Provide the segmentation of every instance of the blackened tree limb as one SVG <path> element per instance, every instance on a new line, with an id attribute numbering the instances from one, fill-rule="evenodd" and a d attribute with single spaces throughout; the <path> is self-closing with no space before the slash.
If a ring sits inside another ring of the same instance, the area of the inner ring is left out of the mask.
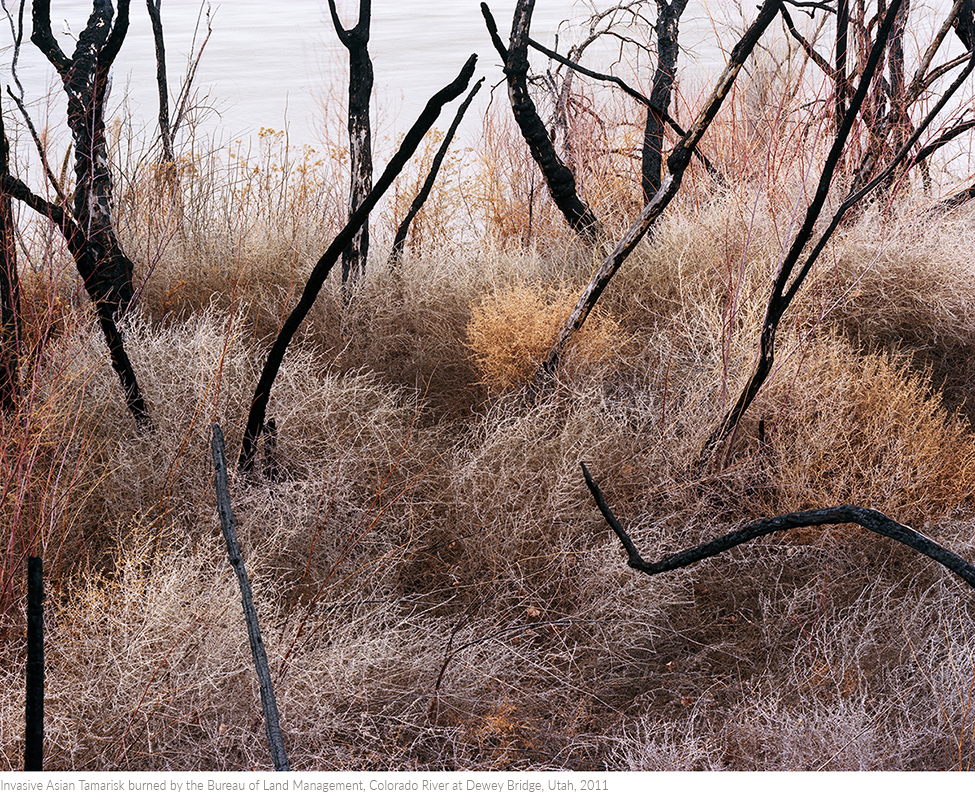
<path id="1" fill-rule="evenodd" d="M 295 308 L 284 323 L 268 355 L 252 399 L 239 460 L 239 470 L 248 475 L 254 467 L 257 442 L 265 427 L 265 418 L 271 390 L 289 345 L 312 307 L 330 271 L 358 229 L 415 152 L 429 128 L 434 124 L 444 105 L 457 98 L 468 86 L 476 66 L 476 55 L 472 55 L 465 64 L 456 79 L 431 97 L 370 193 L 356 210 L 314 267 Z"/>
<path id="2" fill-rule="evenodd" d="M 275 770 L 280 771 L 290 770 L 280 726 L 274 690 L 249 580 L 236 536 L 234 516 L 229 495 L 227 462 L 225 456 L 225 442 L 223 433 L 218 424 L 212 424 L 212 452 L 215 474 L 215 490 L 220 521 L 231 565 L 238 579 L 244 615 L 255 668 L 258 676 L 266 733 Z"/>
<path id="3" fill-rule="evenodd" d="M 921 534 L 876 510 L 852 505 L 847 505 L 796 512 L 758 520 L 707 543 L 683 551 L 656 562 L 648 562 L 641 557 L 636 547 L 605 501 L 601 491 L 584 464 L 582 464 L 585 481 L 600 511 L 623 545 L 628 557 L 628 566 L 648 575 L 654 575 L 685 567 L 771 533 L 808 527 L 852 523 L 897 541 L 936 561 L 962 578 L 967 583 L 975 589 L 975 566 Z"/>
<path id="4" fill-rule="evenodd" d="M 373 168 L 371 138 L 370 107 L 374 78 L 374 70 L 368 50 L 371 16 L 371 0 L 360 0 L 358 21 L 353 28 L 345 29 L 339 18 L 334 0 L 329 0 L 329 7 L 334 28 L 341 42 L 349 51 L 348 129 L 350 144 L 350 164 L 351 176 L 349 200 L 350 217 L 361 204 L 372 188 Z M 369 227 L 367 218 L 356 233 L 343 255 L 342 283 L 344 287 L 352 287 L 364 274 L 369 244 Z"/>
<path id="5" fill-rule="evenodd" d="M 17 407 L 20 394 L 19 368 L 20 358 L 20 294 L 16 255 L 16 245 L 13 214 L 10 192 L 0 183 L 0 412 L 12 411 Z M 2 118 L 0 114 L 0 176 L 9 176 L 9 147 Z"/>
<path id="6" fill-rule="evenodd" d="M 859 85 L 850 102 L 825 161 L 816 192 L 808 207 L 802 224 L 779 268 L 769 299 L 760 337 L 758 360 L 752 374 L 735 403 L 708 437 L 699 460 L 699 467 L 708 459 L 716 446 L 738 423 L 757 395 L 771 371 L 774 361 L 775 343 L 778 326 L 791 300 L 813 263 L 807 258 L 806 266 L 796 280 L 790 284 L 795 269 L 813 234 L 814 228 L 828 196 L 834 176 L 840 163 L 847 140 L 869 90 L 900 7 L 901 0 L 893 0 L 882 24 L 861 75 Z M 821 237 L 820 242 L 825 246 L 825 240 Z"/>
<path id="7" fill-rule="evenodd" d="M 509 99 L 515 119 L 528 145 L 532 156 L 542 173 L 553 200 L 574 232 L 592 247 L 601 247 L 605 237 L 602 224 L 591 209 L 578 195 L 575 178 L 571 171 L 558 156 L 553 143 L 529 93 L 528 82 L 529 61 L 527 56 L 529 32 L 535 0 L 518 0 L 515 8 L 509 47 L 500 46 L 496 32 L 497 28 L 487 4 L 482 2 L 480 7 L 489 29 L 494 31 L 492 40 L 505 59 L 504 71 L 507 79 Z"/>
<path id="8" fill-rule="evenodd" d="M 572 336 L 582 326 L 611 279 L 628 256 L 659 218 L 679 189 L 690 158 L 729 94 L 745 62 L 781 7 L 781 0 L 764 0 L 755 20 L 732 50 L 728 63 L 695 121 L 667 159 L 667 171 L 657 192 L 596 271 L 560 331 L 546 358 L 539 366 L 531 384 L 531 395 L 538 396 L 544 392 L 551 378 L 556 372 Z"/>
<path id="9" fill-rule="evenodd" d="M 428 198 L 447 152 L 454 136 L 468 108 L 484 82 L 482 77 L 470 91 L 467 97 L 459 107 L 451 124 L 434 158 L 427 176 L 417 195 L 412 202 L 410 208 L 396 231 L 389 259 L 390 266 L 394 269 L 399 266 L 410 226 Z"/>
<path id="10" fill-rule="evenodd" d="M 43 769 L 44 713 L 44 639 L 43 616 L 43 565 L 41 557 L 29 556 L 28 561 L 27 660 L 26 673 L 24 771 L 39 771 Z"/>
<path id="11" fill-rule="evenodd" d="M 952 21 L 956 34 L 967 50 L 975 49 L 975 0 L 961 0 L 958 10 Z"/>
<path id="12" fill-rule="evenodd" d="M 849 93 L 848 76 L 849 24 L 849 0 L 837 0 L 834 58 L 834 113 L 835 125 L 839 125 L 845 114 L 845 108 L 846 98 Z"/>
<path id="13" fill-rule="evenodd" d="M 146 0 L 148 13 L 150 18 L 153 35 L 156 59 L 156 74 L 158 98 L 158 121 L 163 154 L 162 159 L 164 163 L 173 163 L 175 159 L 170 119 L 166 56 L 164 34 L 161 16 L 161 0 Z"/>
<path id="14" fill-rule="evenodd" d="M 98 318 L 110 352 L 111 364 L 119 379 L 127 406 L 141 432 L 152 431 L 151 419 L 133 368 L 124 347 L 124 342 L 115 320 L 114 307 L 103 299 L 97 297 L 94 301 Z M 32 192 L 23 182 L 4 173 L 0 178 L 0 191 L 24 203 L 36 211 L 46 216 L 59 228 L 74 259 L 80 265 L 91 258 L 84 235 L 71 215 L 61 206 L 50 202 Z"/>
<path id="15" fill-rule="evenodd" d="M 657 64 L 651 88 L 650 103 L 647 110 L 642 149 L 641 182 L 645 204 L 649 203 L 660 187 L 662 175 L 664 118 L 653 109 L 661 109 L 665 112 L 669 109 L 675 80 L 678 51 L 679 21 L 688 0 L 657 0 L 657 19 L 655 27 L 655 35 L 657 47 Z"/>

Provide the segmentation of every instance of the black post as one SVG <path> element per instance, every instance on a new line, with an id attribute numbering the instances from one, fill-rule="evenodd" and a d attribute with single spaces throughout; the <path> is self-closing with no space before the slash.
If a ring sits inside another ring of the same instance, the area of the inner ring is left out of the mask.
<path id="1" fill-rule="evenodd" d="M 24 767 L 25 771 L 40 771 L 43 767 L 44 666 L 43 617 L 43 576 L 42 559 L 38 557 L 28 557 L 27 663 L 26 668 L 25 734 Z"/>

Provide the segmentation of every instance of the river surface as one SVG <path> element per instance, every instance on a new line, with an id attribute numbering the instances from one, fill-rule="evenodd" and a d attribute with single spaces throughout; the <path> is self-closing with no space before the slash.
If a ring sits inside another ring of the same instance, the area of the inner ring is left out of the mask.
<path id="1" fill-rule="evenodd" d="M 291 143 L 321 145 L 322 119 L 341 120 L 347 68 L 346 51 L 337 41 L 324 0 L 226 0 L 201 5 L 200 0 L 163 0 L 161 7 L 167 45 L 170 93 L 175 99 L 189 59 L 206 34 L 207 12 L 212 30 L 195 79 L 201 105 L 210 111 L 203 116 L 203 128 L 219 142 L 251 138 L 262 128 L 287 129 Z M 378 135 L 395 138 L 409 127 L 430 95 L 452 79 L 471 52 L 480 55 L 476 76 L 484 76 L 489 87 L 503 81 L 499 58 L 491 44 L 476 0 L 373 0 L 370 49 L 375 67 L 375 110 Z M 703 83 L 720 70 L 742 24 L 742 14 L 754 14 L 756 3 L 724 0 L 691 0 L 681 22 L 680 75 L 686 86 Z M 145 2 L 133 0 L 129 32 L 115 65 L 110 108 L 131 117 L 137 136 L 155 136 L 157 109 L 154 47 Z M 30 14 L 28 1 L 25 22 L 27 28 L 17 71 L 37 123 L 63 129 L 64 99 L 52 68 L 29 41 Z M 581 38 L 580 24 L 596 10 L 618 5 L 618 0 L 537 0 L 533 20 L 532 37 L 565 53 L 568 44 Z M 651 72 L 608 42 L 587 52 L 585 65 L 618 73 L 648 90 Z M 69 55 L 75 45 L 70 36 L 84 29 L 92 0 L 51 1 L 53 30 Z M 942 14 L 948 0 L 914 1 L 912 15 L 917 19 L 922 6 L 933 8 L 911 32 L 919 42 Z M 490 3 L 504 38 L 509 28 L 515 0 L 494 0 Z M 339 13 L 348 28 L 356 23 L 359 0 L 338 0 Z M 0 53 L 0 73 L 4 86 L 11 84 L 11 47 Z M 460 136 L 470 142 L 480 128 L 474 112 Z M 644 42 L 652 37 L 646 23 L 624 32 Z M 16 111 L 6 96 L 1 103 L 8 120 Z M 534 69 L 544 68 L 547 60 L 537 54 L 532 57 Z M 0 42 L 12 42 L 9 26 L 5 26 Z M 479 101 L 482 111 L 490 94 L 482 90 Z M 5 8 L 16 10 L 16 0 L 3 0 Z M 647 3 L 652 21 L 654 3 Z"/>
<path id="2" fill-rule="evenodd" d="M 346 56 L 334 33 L 326 4 L 320 0 L 225 0 L 202 6 L 198 0 L 163 0 L 161 8 L 166 37 L 170 91 L 175 98 L 194 47 L 194 30 L 201 19 L 195 38 L 197 50 L 206 32 L 207 8 L 212 32 L 199 66 L 195 84 L 205 106 L 213 110 L 204 123 L 230 140 L 253 135 L 262 128 L 288 129 L 291 142 L 314 144 L 318 140 L 322 116 L 333 113 L 344 92 Z M 471 53 L 479 54 L 477 76 L 485 76 L 490 86 L 502 80 L 499 58 L 490 43 L 477 0 L 373 0 L 370 48 L 375 67 L 378 125 L 404 131 L 432 93 L 451 80 Z M 114 68 L 111 102 L 118 111 L 124 99 L 138 129 L 153 132 L 157 110 L 154 46 L 145 4 L 137 0 L 131 4 L 129 32 Z M 691 2 L 682 25 L 688 46 L 682 60 L 683 68 L 701 71 L 717 70 L 723 62 L 715 31 L 740 19 L 736 3 L 716 4 L 718 12 Z M 41 119 L 59 120 L 63 103 L 53 70 L 29 41 L 30 17 L 28 2 L 25 41 L 20 53 L 18 74 L 33 110 Z M 536 5 L 532 28 L 533 37 L 564 52 L 567 44 L 580 38 L 579 24 L 597 9 L 616 4 L 541 0 Z M 84 28 L 92 6 L 90 0 L 52 1 L 52 30 L 70 56 L 76 35 Z M 586 63 L 597 69 L 610 69 L 620 54 L 610 45 L 590 51 Z M 490 2 L 504 37 L 509 28 L 514 0 Z M 358 1 L 338 0 L 339 13 L 347 27 L 356 24 Z M 9 48 L 3 54 L 3 83 L 11 83 Z M 650 32 L 643 26 L 629 32 L 645 41 Z M 13 104 L 5 97 L 4 109 L 9 115 Z M 618 64 L 616 68 L 632 72 L 632 65 Z M 15 0 L 5 0 L 6 8 L 16 9 Z M 8 26 L 2 41 L 12 41 Z M 533 57 L 533 63 L 545 64 L 543 57 Z"/>

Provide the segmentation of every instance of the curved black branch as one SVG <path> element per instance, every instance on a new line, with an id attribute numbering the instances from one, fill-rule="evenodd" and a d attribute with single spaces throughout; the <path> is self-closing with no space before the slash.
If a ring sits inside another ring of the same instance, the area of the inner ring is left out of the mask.
<path id="1" fill-rule="evenodd" d="M 647 562 L 642 558 L 623 527 L 612 513 L 598 486 L 583 462 L 582 469 L 586 483 L 604 518 L 619 538 L 628 555 L 628 566 L 649 575 L 654 575 L 684 567 L 771 533 L 799 528 L 833 524 L 852 523 L 897 541 L 936 561 L 959 576 L 975 589 L 975 566 L 909 527 L 895 521 L 877 510 L 851 505 L 845 505 L 785 514 L 758 520 L 707 543 L 683 551 L 656 562 Z"/>
<path id="2" fill-rule="evenodd" d="M 269 353 L 253 396 L 239 460 L 239 468 L 243 474 L 253 471 L 258 440 L 265 427 L 265 418 L 271 390 L 289 345 L 314 303 L 332 267 L 380 199 L 415 152 L 426 133 L 436 120 L 444 105 L 459 96 L 468 86 L 476 65 L 476 55 L 472 55 L 454 80 L 431 97 L 417 120 L 405 136 L 403 142 L 372 189 L 314 267 L 296 306 L 285 322 Z"/>

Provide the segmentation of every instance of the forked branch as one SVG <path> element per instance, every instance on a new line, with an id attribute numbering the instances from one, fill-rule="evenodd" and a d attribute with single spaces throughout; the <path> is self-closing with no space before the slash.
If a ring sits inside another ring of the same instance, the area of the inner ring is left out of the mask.
<path id="1" fill-rule="evenodd" d="M 629 255 L 660 217 L 678 191 L 691 157 L 728 96 L 745 62 L 781 7 L 781 0 L 765 0 L 755 20 L 731 52 L 728 63 L 695 121 L 673 150 L 667 160 L 667 169 L 656 193 L 611 252 L 601 263 L 559 333 L 545 360 L 540 365 L 532 381 L 531 392 L 535 397 L 542 394 L 557 369 L 573 335 L 583 324 L 609 282 Z"/>

